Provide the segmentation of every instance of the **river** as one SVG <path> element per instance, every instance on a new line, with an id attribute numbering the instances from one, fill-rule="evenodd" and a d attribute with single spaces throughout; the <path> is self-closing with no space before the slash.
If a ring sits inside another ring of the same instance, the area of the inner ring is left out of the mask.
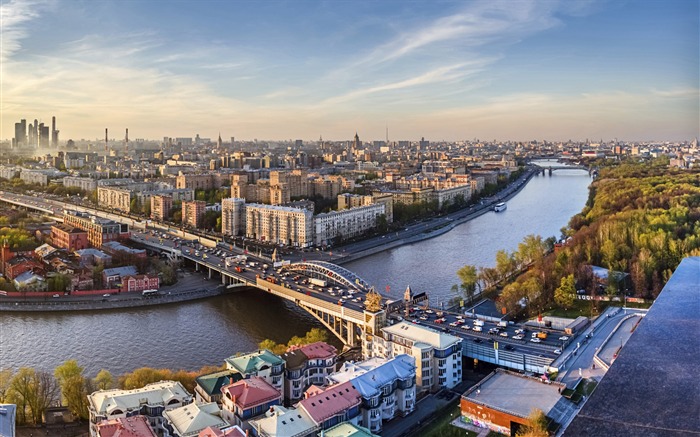
<path id="1" fill-rule="evenodd" d="M 221 365 L 224 358 L 239 352 L 254 350 L 262 339 L 268 338 L 285 343 L 292 335 L 301 335 L 313 326 L 321 326 L 310 316 L 287 302 L 256 290 L 243 290 L 233 295 L 160 307 L 147 307 L 113 311 L 60 313 L 0 313 L 0 369 L 28 366 L 51 371 L 65 360 L 74 358 L 93 376 L 103 367 L 116 375 L 144 366 L 154 367 L 195 369 L 205 365 Z M 457 282 L 456 270 L 465 264 L 492 266 L 498 249 L 514 250 L 525 235 L 560 236 L 560 230 L 585 204 L 590 179 L 587 172 L 579 170 L 556 170 L 552 176 L 535 176 L 521 192 L 508 202 L 508 210 L 498 213 L 491 212 L 469 222 L 461 224 L 441 236 L 374 255 L 344 265 L 381 290 L 390 285 L 389 294 L 400 299 L 406 286 L 410 285 L 415 293 L 426 291 L 434 304 L 452 297 L 451 286 Z"/>

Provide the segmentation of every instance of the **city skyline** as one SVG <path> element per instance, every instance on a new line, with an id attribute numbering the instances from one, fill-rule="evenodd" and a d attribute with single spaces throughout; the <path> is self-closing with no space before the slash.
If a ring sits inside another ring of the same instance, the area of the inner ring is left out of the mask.
<path id="1" fill-rule="evenodd" d="M 62 140 L 101 137 L 105 127 L 118 134 L 129 127 L 132 139 L 192 136 L 250 139 L 349 139 L 356 130 L 365 139 L 383 139 L 388 125 L 390 140 L 428 138 L 434 141 L 471 139 L 632 140 L 690 140 L 698 135 L 698 3 L 685 1 L 620 3 L 592 2 L 416 2 L 265 3 L 185 2 L 174 3 L 128 2 L 2 1 L 0 55 L 2 74 L 0 140 L 12 139 L 15 122 L 37 118 L 47 124 L 56 115 Z"/>

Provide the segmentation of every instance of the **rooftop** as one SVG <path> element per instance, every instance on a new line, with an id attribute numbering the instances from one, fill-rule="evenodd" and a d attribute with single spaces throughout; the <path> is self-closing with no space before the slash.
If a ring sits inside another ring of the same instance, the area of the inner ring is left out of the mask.
<path id="1" fill-rule="evenodd" d="M 390 359 L 372 358 L 359 363 L 345 363 L 340 371 L 328 376 L 329 380 L 338 383 L 349 381 L 363 397 L 372 397 L 379 393 L 381 387 L 397 379 L 403 379 L 415 377 L 415 359 L 411 356 L 403 354 Z"/>
<path id="2" fill-rule="evenodd" d="M 138 274 L 137 270 L 135 266 L 123 266 L 125 267 L 120 267 L 105 269 L 103 270 L 103 274 L 108 277 L 113 276 L 117 276 L 117 275 L 121 276 L 136 275 Z"/>
<path id="3" fill-rule="evenodd" d="M 89 403 L 96 410 L 97 414 L 111 414 L 112 411 L 119 409 L 123 411 L 139 408 L 144 402 L 149 405 L 165 405 L 174 400 L 190 399 L 191 396 L 180 382 L 172 381 L 160 381 L 160 382 L 149 384 L 139 389 L 123 390 L 118 389 L 97 391 L 88 396 Z"/>
<path id="4" fill-rule="evenodd" d="M 323 436 L 326 437 L 380 437 L 377 435 L 372 433 L 367 429 L 354 424 L 349 422 L 344 422 L 324 431 Z"/>
<path id="5" fill-rule="evenodd" d="M 158 437 L 151 428 L 145 416 L 137 415 L 138 416 L 124 417 L 103 421 L 97 424 L 98 434 L 99 437 Z"/>
<path id="6" fill-rule="evenodd" d="M 698 336 L 700 329 L 700 257 L 688 257 L 682 261 L 589 399 L 565 432 L 565 436 L 591 435 L 622 436 L 636 435 L 655 436 L 677 436 L 698 435 L 700 428 L 700 347 Z"/>
<path id="7" fill-rule="evenodd" d="M 248 378 L 223 387 L 222 392 L 225 396 L 230 397 L 233 401 L 243 409 L 247 409 L 268 402 L 281 398 L 281 394 L 272 386 L 263 379 L 256 376 Z"/>
<path id="8" fill-rule="evenodd" d="M 527 418 L 534 407 L 541 410 L 547 415 L 562 398 L 559 389 L 565 388 L 565 384 L 557 383 L 548 384 L 539 379 L 500 369 L 497 369 L 476 385 L 463 394 L 462 398 L 484 406 L 520 417 Z"/>
<path id="9" fill-rule="evenodd" d="M 463 341 L 461 338 L 447 333 L 440 332 L 436 330 L 404 321 L 388 327 L 382 328 L 383 332 L 400 337 L 409 339 L 415 342 L 419 342 L 427 344 L 437 349 L 446 349 Z"/>
<path id="10" fill-rule="evenodd" d="M 265 413 L 265 417 L 255 420 L 250 420 L 250 425 L 257 431 L 256 435 L 283 436 L 296 436 L 307 435 L 313 430 L 317 428 L 317 426 L 304 409 L 288 409 L 282 406 L 278 405 L 272 407 Z"/>
<path id="11" fill-rule="evenodd" d="M 215 402 L 202 404 L 192 403 L 184 406 L 163 412 L 163 416 L 170 422 L 174 429 L 180 437 L 190 437 L 197 436 L 201 430 L 211 427 L 217 427 L 221 428 L 230 425 L 221 416 L 221 410 Z"/>
<path id="12" fill-rule="evenodd" d="M 264 369 L 266 367 L 284 364 L 284 361 L 277 355 L 265 349 L 239 356 L 234 356 L 224 359 L 229 368 L 232 368 L 237 370 L 244 375 L 257 372 Z"/>
<path id="13" fill-rule="evenodd" d="M 243 377 L 237 370 L 229 369 L 200 376 L 195 379 L 196 384 L 200 386 L 208 395 L 221 394 L 221 387 L 234 382 L 240 381 Z"/>
<path id="14" fill-rule="evenodd" d="M 326 420 L 340 413 L 348 410 L 360 404 L 361 400 L 360 394 L 349 381 L 329 387 L 322 392 L 303 400 L 298 403 L 298 408 L 306 411 L 316 424 L 321 424 Z"/>

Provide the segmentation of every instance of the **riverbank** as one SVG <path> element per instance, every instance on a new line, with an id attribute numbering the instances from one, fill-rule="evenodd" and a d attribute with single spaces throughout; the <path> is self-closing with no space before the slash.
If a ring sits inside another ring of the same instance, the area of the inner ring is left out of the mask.
<path id="1" fill-rule="evenodd" d="M 206 288 L 202 286 L 202 280 L 195 275 L 170 287 L 162 287 L 159 297 L 145 298 L 139 293 L 114 294 L 107 298 L 101 295 L 93 296 L 62 296 L 58 298 L 44 297 L 40 298 L 14 297 L 8 296 L 0 298 L 0 312 L 37 312 L 96 311 L 172 304 L 208 298 L 236 291 L 222 286 Z M 401 236 L 396 238 L 392 235 L 374 238 L 336 249 L 342 252 L 334 257 L 322 252 L 299 254 L 309 260 L 329 260 L 340 265 L 402 246 L 415 243 L 445 234 L 458 225 L 467 222 L 491 211 L 496 203 L 509 200 L 521 191 L 538 171 L 530 166 L 523 175 L 496 195 L 483 201 L 483 203 L 437 218 L 432 219 L 410 226 L 403 231 Z"/>

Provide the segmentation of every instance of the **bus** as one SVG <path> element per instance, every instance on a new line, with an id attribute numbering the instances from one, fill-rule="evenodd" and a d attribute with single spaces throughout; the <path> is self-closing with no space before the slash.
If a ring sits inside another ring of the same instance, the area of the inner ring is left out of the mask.
<path id="1" fill-rule="evenodd" d="M 143 290 L 142 292 L 142 296 L 147 298 L 148 297 L 154 297 L 158 295 L 158 290 L 154 289 L 151 289 L 147 290 Z"/>

